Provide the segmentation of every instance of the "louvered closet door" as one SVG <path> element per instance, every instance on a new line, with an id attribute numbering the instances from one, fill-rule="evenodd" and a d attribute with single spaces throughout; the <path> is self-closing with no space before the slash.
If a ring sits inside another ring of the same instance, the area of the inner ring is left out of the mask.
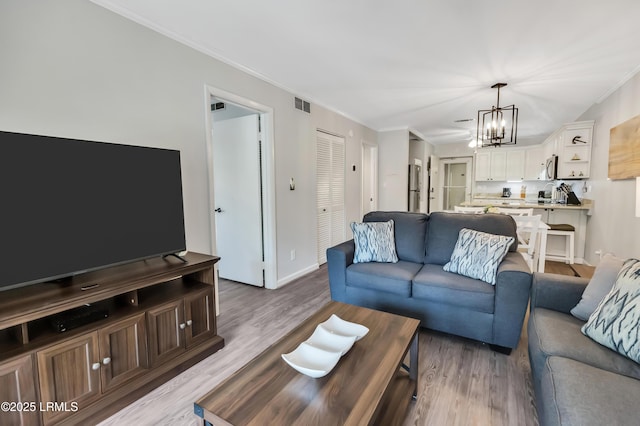
<path id="1" fill-rule="evenodd" d="M 326 263 L 326 249 L 345 240 L 345 152 L 345 139 L 319 131 L 317 135 L 317 213 L 318 221 L 317 225 L 318 241 L 318 264 Z"/>

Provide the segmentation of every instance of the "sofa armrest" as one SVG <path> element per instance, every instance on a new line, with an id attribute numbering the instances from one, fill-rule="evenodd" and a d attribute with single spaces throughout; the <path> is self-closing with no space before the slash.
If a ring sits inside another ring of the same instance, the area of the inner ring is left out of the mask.
<path id="1" fill-rule="evenodd" d="M 569 314 L 571 309 L 581 300 L 582 294 L 590 279 L 585 278 L 546 273 L 538 273 L 534 273 L 531 292 L 531 310 L 537 307 L 551 309 Z"/>
<path id="2" fill-rule="evenodd" d="M 332 247 L 328 248 L 326 252 L 327 257 L 330 291 L 332 300 L 346 303 L 346 268 L 353 263 L 355 248 L 354 240 L 353 239 Z"/>
<path id="3" fill-rule="evenodd" d="M 498 267 L 495 290 L 494 311 L 493 340 L 497 345 L 515 349 L 518 343 L 530 295 L 531 281 L 531 274 L 526 262 L 520 253 L 509 252 Z"/>

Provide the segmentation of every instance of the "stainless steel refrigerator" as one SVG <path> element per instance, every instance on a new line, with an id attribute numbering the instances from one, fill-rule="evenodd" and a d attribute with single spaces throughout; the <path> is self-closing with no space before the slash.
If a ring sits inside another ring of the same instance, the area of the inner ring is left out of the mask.
<path id="1" fill-rule="evenodd" d="M 408 204 L 408 212 L 420 212 L 421 188 L 421 177 L 422 175 L 421 166 L 417 165 L 409 165 L 409 173 Z"/>

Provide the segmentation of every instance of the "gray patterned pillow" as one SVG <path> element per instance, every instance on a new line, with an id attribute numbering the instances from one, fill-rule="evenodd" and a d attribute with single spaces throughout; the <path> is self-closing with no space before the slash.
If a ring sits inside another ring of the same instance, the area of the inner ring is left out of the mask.
<path id="1" fill-rule="evenodd" d="M 354 237 L 355 248 L 354 263 L 377 262 L 388 262 L 397 263 L 398 259 L 395 245 L 394 224 L 393 219 L 386 222 L 379 222 L 351 223 L 351 227 Z"/>
<path id="2" fill-rule="evenodd" d="M 624 263 L 611 290 L 600 303 L 587 322 L 581 329 L 584 334 L 599 343 L 635 361 L 640 363 L 640 259 L 628 259 Z"/>
<path id="3" fill-rule="evenodd" d="M 584 321 L 588 320 L 590 316 L 596 309 L 598 305 L 610 291 L 616 281 L 618 274 L 622 268 L 624 260 L 607 253 L 600 261 L 596 268 L 594 273 L 583 293 L 580 301 L 571 311 L 572 315 Z"/>
<path id="4" fill-rule="evenodd" d="M 451 259 L 443 268 L 446 271 L 455 273 L 472 278 L 479 279 L 495 286 L 498 266 L 507 254 L 510 246 L 514 241 L 514 237 L 486 233 L 465 228 L 461 229 L 452 254 Z"/>

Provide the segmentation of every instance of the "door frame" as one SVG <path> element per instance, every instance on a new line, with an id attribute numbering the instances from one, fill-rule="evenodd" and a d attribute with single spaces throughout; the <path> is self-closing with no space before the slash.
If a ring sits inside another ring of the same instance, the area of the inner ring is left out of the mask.
<path id="1" fill-rule="evenodd" d="M 469 182 L 468 192 L 465 192 L 465 201 L 470 201 L 473 189 L 473 157 L 467 156 L 460 157 L 455 157 L 441 158 L 439 168 L 441 172 L 439 178 L 438 190 L 439 194 L 439 209 L 444 211 L 444 185 L 445 173 L 444 175 L 445 164 L 466 164 L 467 181 Z"/>
<path id="2" fill-rule="evenodd" d="M 216 252 L 215 217 L 214 211 L 215 207 L 213 156 L 212 121 L 210 104 L 212 97 L 255 111 L 259 113 L 261 125 L 262 157 L 263 217 L 263 238 L 265 283 L 265 289 L 277 289 L 277 271 L 275 187 L 275 165 L 274 142 L 273 108 L 213 86 L 205 84 L 204 95 L 207 153 L 209 203 L 209 212 L 211 243 L 212 254 Z M 219 312 L 219 301 L 216 284 L 216 312 Z M 217 284 L 217 268 L 215 268 L 215 279 Z"/>
<path id="3" fill-rule="evenodd" d="M 373 200 L 373 210 L 377 210 L 378 206 L 378 148 L 377 144 L 363 140 L 361 140 L 361 194 L 360 217 L 361 219 L 364 215 L 366 201 L 362 189 L 365 188 L 365 182 L 368 178 L 372 183 Z M 365 151 L 369 149 L 370 155 L 370 173 L 367 177 L 365 174 Z"/>

